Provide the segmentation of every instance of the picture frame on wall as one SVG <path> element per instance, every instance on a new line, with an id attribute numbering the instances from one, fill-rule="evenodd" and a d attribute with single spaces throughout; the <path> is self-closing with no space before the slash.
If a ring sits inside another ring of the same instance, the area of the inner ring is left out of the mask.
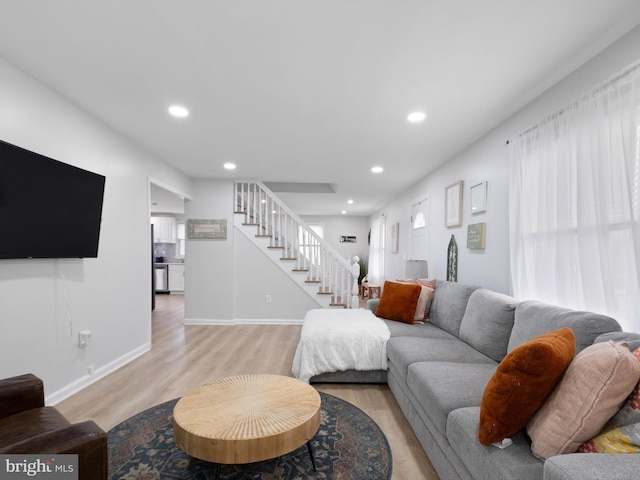
<path id="1" fill-rule="evenodd" d="M 469 249 L 476 250 L 485 249 L 486 245 L 486 222 L 468 225 L 467 230 L 467 248 Z"/>
<path id="2" fill-rule="evenodd" d="M 487 204 L 487 184 L 486 180 L 470 186 L 470 206 L 472 215 L 478 214 L 486 212 Z"/>
<path id="3" fill-rule="evenodd" d="M 445 188 L 445 227 L 447 228 L 460 226 L 462 223 L 462 195 L 463 181 L 461 180 Z"/>
<path id="4" fill-rule="evenodd" d="M 399 224 L 400 223 L 396 222 L 392 224 L 391 231 L 391 252 L 394 253 L 398 253 L 399 249 Z"/>
<path id="5" fill-rule="evenodd" d="M 214 239 L 220 239 L 225 240 L 227 237 L 227 219 L 188 219 L 186 225 L 186 236 L 188 240 L 201 239 L 207 240 Z"/>

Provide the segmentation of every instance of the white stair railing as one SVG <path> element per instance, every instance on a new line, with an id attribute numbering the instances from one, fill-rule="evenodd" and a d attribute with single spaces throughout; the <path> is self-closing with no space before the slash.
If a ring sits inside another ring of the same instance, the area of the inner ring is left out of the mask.
<path id="1" fill-rule="evenodd" d="M 357 278 L 353 275 L 351 264 L 333 249 L 325 240 L 320 237 L 261 182 L 251 181 L 237 181 L 234 188 L 235 213 L 245 215 L 244 225 L 255 225 L 257 229 L 256 236 L 269 238 L 269 248 L 281 250 L 281 260 L 292 263 L 292 272 L 305 273 L 305 283 L 318 284 L 318 294 L 331 296 L 330 305 L 351 308 L 353 303 L 357 303 Z"/>

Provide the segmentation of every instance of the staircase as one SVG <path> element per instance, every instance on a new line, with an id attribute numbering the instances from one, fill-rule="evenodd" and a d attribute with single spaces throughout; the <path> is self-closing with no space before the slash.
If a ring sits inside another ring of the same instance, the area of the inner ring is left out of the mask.
<path id="1" fill-rule="evenodd" d="M 244 181 L 235 183 L 234 190 L 235 206 L 234 224 L 236 229 L 242 233 L 268 256 L 323 308 L 351 308 L 353 302 L 357 309 L 357 280 L 352 273 L 352 266 L 310 228 L 261 182 Z"/>

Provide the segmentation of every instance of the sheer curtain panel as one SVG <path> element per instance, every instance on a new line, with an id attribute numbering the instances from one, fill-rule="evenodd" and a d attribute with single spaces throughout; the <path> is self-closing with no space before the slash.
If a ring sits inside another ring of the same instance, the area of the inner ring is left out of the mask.
<path id="1" fill-rule="evenodd" d="M 640 63 L 636 63 L 542 122 L 510 140 L 510 260 L 514 295 L 520 299 L 535 299 L 572 308 L 599 312 L 616 318 L 627 331 L 640 332 L 640 286 L 639 278 L 640 256 L 639 208 L 640 118 Z"/>
<path id="2" fill-rule="evenodd" d="M 372 283 L 378 285 L 382 285 L 384 281 L 384 258 L 385 242 L 386 224 L 384 215 L 373 220 L 371 229 L 371 233 L 369 253 L 368 280 Z"/>

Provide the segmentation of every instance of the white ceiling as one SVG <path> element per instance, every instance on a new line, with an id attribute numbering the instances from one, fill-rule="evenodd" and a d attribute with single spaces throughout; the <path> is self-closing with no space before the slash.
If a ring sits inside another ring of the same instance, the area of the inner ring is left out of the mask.
<path id="1" fill-rule="evenodd" d="M 272 182 L 312 182 L 332 184 L 336 193 L 281 194 L 298 214 L 370 214 L 507 117 L 640 22 L 639 0 L 92 0 L 0 0 L 0 55 L 158 157 L 194 177 L 255 179 Z M 191 113 L 187 119 L 170 118 L 166 109 L 174 102 L 188 107 Z M 413 110 L 424 110 L 429 118 L 419 126 L 407 123 L 406 115 Z M 383 175 L 372 175 L 369 169 L 376 164 L 385 168 Z M 231 173 L 221 167 L 228 160 L 239 166 Z"/>

